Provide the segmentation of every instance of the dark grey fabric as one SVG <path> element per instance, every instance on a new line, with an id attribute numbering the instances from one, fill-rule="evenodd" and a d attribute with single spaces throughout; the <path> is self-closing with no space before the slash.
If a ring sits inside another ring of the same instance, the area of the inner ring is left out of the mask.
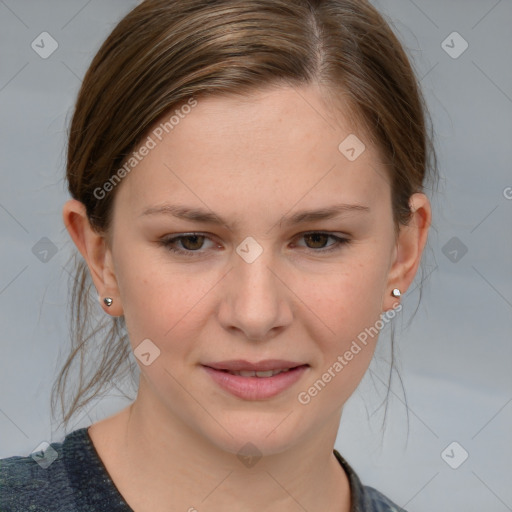
<path id="1" fill-rule="evenodd" d="M 36 461 L 30 456 L 14 456 L 0 460 L 0 512 L 133 512 L 116 488 L 100 458 L 85 427 L 69 433 L 62 442 L 49 444 L 57 453 L 57 457 L 45 468 L 45 456 L 49 457 L 50 449 Z M 405 512 L 372 487 L 363 486 L 355 472 L 335 449 L 335 455 L 349 477 L 352 499 L 352 512 Z"/>
<path id="2" fill-rule="evenodd" d="M 399 507 L 376 489 L 372 487 L 363 485 L 355 472 L 345 459 L 341 456 L 337 450 L 334 450 L 334 454 L 344 469 L 348 476 L 350 484 L 352 504 L 350 512 L 408 512 Z"/>

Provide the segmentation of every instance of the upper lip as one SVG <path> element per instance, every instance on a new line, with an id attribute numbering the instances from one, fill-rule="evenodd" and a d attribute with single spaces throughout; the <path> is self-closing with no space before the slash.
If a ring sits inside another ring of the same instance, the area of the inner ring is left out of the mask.
<path id="1" fill-rule="evenodd" d="M 274 359 L 266 360 L 253 363 L 245 360 L 233 360 L 202 364 L 204 365 L 218 370 L 241 371 L 259 371 L 278 370 L 282 370 L 304 365 L 306 363 L 295 362 L 286 360 Z"/>

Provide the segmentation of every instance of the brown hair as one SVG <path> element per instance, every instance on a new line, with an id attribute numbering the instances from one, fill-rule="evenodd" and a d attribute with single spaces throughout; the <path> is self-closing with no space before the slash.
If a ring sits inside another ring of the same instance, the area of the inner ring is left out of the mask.
<path id="1" fill-rule="evenodd" d="M 146 0 L 131 11 L 117 25 L 96 54 L 83 80 L 70 126 L 67 165 L 68 188 L 71 196 L 84 204 L 92 227 L 108 239 L 115 189 L 99 200 L 96 192 L 119 170 L 150 128 L 164 115 L 192 97 L 226 94 L 246 94 L 267 86 L 321 84 L 335 100 L 343 98 L 344 112 L 370 143 L 377 145 L 388 167 L 391 184 L 394 222 L 396 226 L 407 223 L 410 215 L 409 199 L 412 194 L 424 190 L 426 178 L 436 176 L 435 152 L 426 122 L 427 110 L 414 72 L 401 44 L 381 14 L 365 0 Z M 95 293 L 91 299 L 90 291 L 93 284 L 84 260 L 75 253 L 71 306 L 71 325 L 72 349 L 52 389 L 52 413 L 58 396 L 65 425 L 75 412 L 86 405 L 116 379 L 135 369 L 123 317 L 104 317 L 98 322 L 91 307 L 99 310 Z M 78 384 L 66 406 L 67 381 L 74 362 L 80 366 Z M 95 340 L 100 339 L 94 352 L 92 374 L 85 374 L 87 353 Z"/>

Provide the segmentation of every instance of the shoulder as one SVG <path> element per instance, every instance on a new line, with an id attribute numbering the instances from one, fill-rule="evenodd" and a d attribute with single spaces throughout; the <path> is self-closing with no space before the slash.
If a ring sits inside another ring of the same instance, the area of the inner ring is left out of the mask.
<path id="1" fill-rule="evenodd" d="M 23 511 L 44 512 L 48 511 L 57 512 L 70 512 L 74 510 L 72 491 L 68 476 L 68 466 L 69 462 L 64 455 L 64 442 L 54 442 L 43 445 L 40 450 L 25 456 L 16 456 L 0 459 L 0 511 L 5 512 L 19 512 Z M 82 428 L 67 435 L 79 441 Z"/>
<path id="2" fill-rule="evenodd" d="M 363 499 L 367 508 L 361 509 L 369 512 L 407 512 L 402 508 L 397 505 L 388 498 L 383 494 L 376 489 L 370 486 L 362 486 L 364 498 Z"/>
<path id="3" fill-rule="evenodd" d="M 355 471 L 351 466 L 341 455 L 336 449 L 334 453 L 349 478 L 352 501 L 352 505 L 351 512 L 408 512 L 397 505 L 383 494 L 371 486 L 363 485 Z"/>

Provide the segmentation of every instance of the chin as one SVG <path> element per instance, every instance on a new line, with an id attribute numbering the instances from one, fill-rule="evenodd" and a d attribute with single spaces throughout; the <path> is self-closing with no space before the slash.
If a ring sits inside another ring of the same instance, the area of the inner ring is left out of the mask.
<path id="1" fill-rule="evenodd" d="M 212 427 L 215 431 L 203 432 L 219 449 L 238 456 L 247 454 L 263 456 L 279 454 L 292 448 L 299 442 L 300 434 L 298 427 L 291 417 L 287 418 L 291 409 L 287 407 L 286 411 L 263 415 L 261 411 L 255 411 L 251 413 L 234 413 L 228 416 L 215 416 L 223 427 L 215 428 L 219 425 L 214 421 Z"/>

